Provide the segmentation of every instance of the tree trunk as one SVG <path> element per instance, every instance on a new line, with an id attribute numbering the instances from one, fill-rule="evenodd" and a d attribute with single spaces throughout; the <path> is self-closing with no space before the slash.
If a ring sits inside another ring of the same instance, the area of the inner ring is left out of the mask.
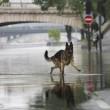
<path id="1" fill-rule="evenodd" d="M 71 42 L 71 36 L 72 30 L 72 26 L 66 25 L 65 26 L 65 27 L 67 34 L 68 41 Z"/>
<path id="2" fill-rule="evenodd" d="M 79 30 L 81 31 L 81 39 L 84 39 L 84 29 Z"/>

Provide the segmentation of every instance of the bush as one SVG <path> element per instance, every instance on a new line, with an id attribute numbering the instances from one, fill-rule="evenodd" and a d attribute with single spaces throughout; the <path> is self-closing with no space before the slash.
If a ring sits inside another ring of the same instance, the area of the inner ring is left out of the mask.
<path id="1" fill-rule="evenodd" d="M 48 32 L 49 38 L 53 38 L 55 41 L 59 41 L 60 39 L 60 30 L 58 29 L 50 29 Z"/>

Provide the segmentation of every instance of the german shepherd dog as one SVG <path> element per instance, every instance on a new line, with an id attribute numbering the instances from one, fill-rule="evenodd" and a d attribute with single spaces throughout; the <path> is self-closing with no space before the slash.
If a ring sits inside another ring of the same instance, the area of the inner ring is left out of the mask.
<path id="1" fill-rule="evenodd" d="M 59 68 L 62 75 L 64 75 L 64 69 L 65 65 L 69 65 L 71 62 L 71 64 L 77 71 L 81 71 L 81 70 L 77 68 L 74 64 L 73 49 L 73 44 L 74 43 L 70 42 L 70 46 L 66 41 L 66 45 L 65 50 L 59 50 L 56 54 L 51 57 L 48 56 L 48 52 L 46 49 L 44 56 L 47 61 L 51 61 L 55 64 L 52 68 L 51 66 L 51 70 L 50 74 L 52 74 L 52 73 L 55 68 Z"/>

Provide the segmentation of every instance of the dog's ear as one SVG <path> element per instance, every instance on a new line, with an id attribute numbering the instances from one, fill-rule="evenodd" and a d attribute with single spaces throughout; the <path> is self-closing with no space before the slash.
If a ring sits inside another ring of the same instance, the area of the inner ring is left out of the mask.
<path id="1" fill-rule="evenodd" d="M 66 50 L 68 47 L 68 43 L 66 41 Z"/>
<path id="2" fill-rule="evenodd" d="M 73 43 L 71 42 L 70 41 L 70 46 L 73 47 Z"/>

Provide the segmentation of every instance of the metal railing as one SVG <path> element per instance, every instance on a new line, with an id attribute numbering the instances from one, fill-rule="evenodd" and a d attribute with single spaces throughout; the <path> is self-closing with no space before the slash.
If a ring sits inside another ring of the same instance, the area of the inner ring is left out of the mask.
<path id="1" fill-rule="evenodd" d="M 8 3 L 4 3 L 1 5 L 0 6 L 1 7 L 5 7 L 18 8 L 40 8 L 40 6 L 38 5 L 33 4 L 35 3 L 27 2 L 10 2 Z"/>

